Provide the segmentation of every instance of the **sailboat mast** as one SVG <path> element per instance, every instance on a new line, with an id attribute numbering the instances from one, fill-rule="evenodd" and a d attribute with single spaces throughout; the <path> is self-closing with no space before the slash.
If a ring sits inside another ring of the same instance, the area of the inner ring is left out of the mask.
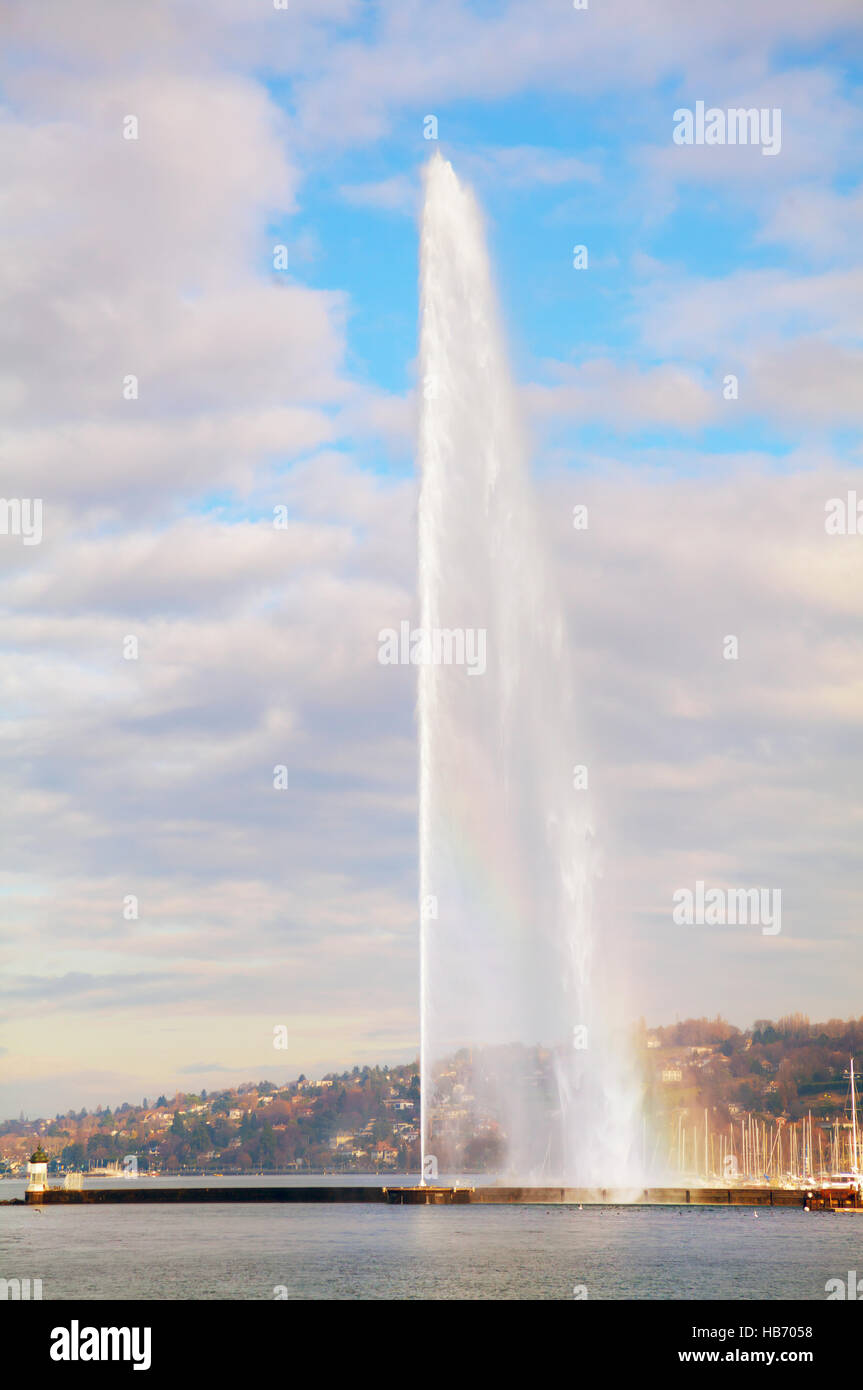
<path id="1" fill-rule="evenodd" d="M 858 1171 L 858 1154 L 857 1131 L 856 1100 L 854 1070 L 854 1060 L 852 1055 L 850 1062 L 851 1090 L 852 1114 L 852 1147 L 853 1171 L 856 1175 Z"/>

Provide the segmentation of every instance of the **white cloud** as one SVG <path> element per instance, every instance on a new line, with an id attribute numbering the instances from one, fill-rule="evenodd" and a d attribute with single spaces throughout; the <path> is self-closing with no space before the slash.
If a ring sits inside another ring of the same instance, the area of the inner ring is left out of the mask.
<path id="1" fill-rule="evenodd" d="M 198 518 L 155 537 L 144 531 L 89 547 L 68 536 L 56 551 L 4 631 L 16 661 L 6 664 L 2 833 L 17 874 L 7 881 L 3 955 L 15 1041 L 96 1008 L 135 1030 L 169 1022 L 180 1062 L 200 1054 L 202 1029 L 218 1030 L 221 1046 L 240 1058 L 253 1023 L 304 1013 L 302 1068 L 314 1057 L 351 1060 L 359 1036 L 381 1055 L 395 1038 L 406 1054 L 413 1038 L 415 763 L 412 674 L 377 665 L 377 631 L 412 611 L 414 487 L 375 479 L 333 456 L 294 471 L 289 533 Z M 605 853 L 606 906 L 636 956 L 653 948 L 643 926 L 687 876 L 777 884 L 795 943 L 817 938 L 828 921 L 840 961 L 850 949 L 857 817 L 848 769 L 863 711 L 855 638 L 863 612 L 858 538 L 825 536 L 824 502 L 853 484 L 853 475 L 813 467 L 785 474 L 717 469 L 710 481 L 619 469 L 550 480 L 543 514 L 568 614 Z M 697 1013 L 729 1007 L 716 959 L 727 947 L 697 941 L 663 972 Z M 773 956 L 754 954 L 734 1007 L 764 1013 L 819 992 L 789 964 L 779 986 Z M 70 1069 L 84 1065 L 95 1034 L 90 1027 L 67 1045 Z M 660 1007 L 665 996 L 644 962 L 642 1007 Z M 128 891 L 141 895 L 140 922 L 124 924 L 119 906 Z M 122 662 L 119 641 L 129 629 L 140 635 L 139 661 Z M 589 530 L 572 531 L 573 503 L 589 504 Z M 289 792 L 272 790 L 275 762 L 290 767 Z M 722 638 L 739 634 L 740 661 L 722 660 Z M 841 996 L 834 973 L 824 1007 L 852 1007 Z"/>
<path id="2" fill-rule="evenodd" d="M 7 5 L 0 290 L 4 490 L 45 497 L 45 543 L 31 550 L 0 547 L 4 584 L 0 828 L 7 855 L 1 947 L 10 1067 L 29 1096 L 79 1083 L 91 1102 L 210 1056 L 268 1069 L 272 1022 L 289 1024 L 292 1070 L 405 1055 L 415 1048 L 415 692 L 410 672 L 377 664 L 377 632 L 412 614 L 415 587 L 414 482 L 371 475 L 337 448 L 351 432 L 404 452 L 412 434 L 414 401 L 358 387 L 345 370 L 345 298 L 273 271 L 267 225 L 298 210 L 301 164 L 324 143 L 348 147 L 453 99 L 519 96 L 525 89 L 627 94 L 668 77 L 788 102 L 790 151 L 771 206 L 750 186 L 767 237 L 794 243 L 797 215 L 782 180 L 832 160 L 853 127 L 841 94 L 815 72 L 796 92 L 769 75 L 776 47 L 860 26 L 857 3 L 771 0 L 742 10 L 730 35 L 725 11 L 706 4 L 684 22 L 673 0 L 571 11 L 554 0 L 519 0 L 490 17 L 450 0 L 434 16 L 417 0 L 382 5 L 363 41 L 336 26 L 366 13 L 348 0 L 295 1 L 286 15 L 228 0 L 134 6 Z M 824 536 L 824 502 L 855 483 L 832 462 L 803 449 L 778 471 L 771 459 L 642 455 L 638 469 L 595 464 L 549 484 L 543 515 L 569 617 L 606 846 L 606 918 L 643 969 L 643 1008 L 726 1010 L 734 963 L 746 957 L 746 978 L 730 994 L 743 1016 L 794 1008 L 802 995 L 834 1012 L 853 1009 L 859 809 L 852 775 L 861 726 L 859 538 Z M 786 270 L 746 270 L 709 280 L 652 264 L 635 307 L 651 366 L 596 359 L 554 366 L 525 393 L 539 420 L 698 429 L 717 420 L 717 373 L 741 369 L 741 409 L 808 426 L 856 421 L 861 281 L 853 267 L 803 277 Z M 778 979 L 775 954 L 650 934 L 667 907 L 669 885 L 713 873 L 782 886 L 792 944 Z M 487 175 L 516 188 L 593 177 L 579 158 L 520 144 L 481 153 Z M 402 176 L 344 187 L 352 202 L 406 210 L 411 183 Z M 241 65 L 301 75 L 290 120 Z M 830 233 L 835 204 L 823 191 L 806 233 L 826 251 L 851 239 Z M 830 939 L 830 979 L 811 980 L 811 947 Z M 140 376 L 140 400 L 123 402 L 118 385 L 128 371 Z M 741 661 L 721 661 L 722 636 L 740 631 Z M 572 531 L 573 503 L 590 503 L 590 530 Z M 289 507 L 286 533 L 268 524 L 274 503 Z M 121 121 L 139 115 L 140 140 L 122 141 Z M 741 176 L 719 167 L 715 185 L 740 191 Z M 140 896 L 139 921 L 122 919 L 125 894 Z M 678 178 L 663 150 L 666 207 Z M 271 785 L 275 763 L 290 769 L 286 794 Z M 122 638 L 138 636 L 139 660 L 123 661 Z M 93 1073 L 92 1060 L 107 1055 L 117 1071 Z"/>
<path id="3" fill-rule="evenodd" d="M 839 194 L 828 188 L 811 183 L 797 185 L 788 189 L 768 213 L 758 235 L 761 242 L 789 247 L 810 260 L 829 257 L 847 258 L 856 256 L 863 234 L 863 192 L 858 187 L 847 194 Z"/>
<path id="4" fill-rule="evenodd" d="M 339 191 L 346 202 L 362 207 L 368 207 L 387 212 L 395 212 L 410 216 L 417 215 L 419 196 L 418 184 L 407 175 L 399 174 L 380 181 L 342 186 Z"/>
<path id="5" fill-rule="evenodd" d="M 593 359 L 577 365 L 556 363 L 545 365 L 554 382 L 550 385 L 533 385 L 524 392 L 528 407 L 536 417 L 590 423 L 602 421 L 621 427 L 638 428 L 653 425 L 663 425 L 691 432 L 716 418 L 721 402 L 721 388 L 690 368 L 669 364 L 647 369 L 606 359 Z"/>
<path id="6" fill-rule="evenodd" d="M 487 147 L 479 151 L 465 150 L 458 163 L 471 175 L 491 180 L 513 188 L 523 188 L 538 185 L 557 185 L 575 182 L 597 182 L 600 176 L 598 168 L 578 157 L 561 154 L 558 150 L 524 145 L 507 147 Z"/>

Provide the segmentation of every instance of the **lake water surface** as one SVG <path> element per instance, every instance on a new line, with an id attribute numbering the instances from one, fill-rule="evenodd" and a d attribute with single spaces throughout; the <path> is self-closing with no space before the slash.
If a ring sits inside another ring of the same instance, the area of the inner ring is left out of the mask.
<path id="1" fill-rule="evenodd" d="M 0 1278 L 42 1278 L 44 1300 L 113 1299 L 148 1300 L 272 1299 L 279 1296 L 296 1299 L 570 1299 L 581 1285 L 591 1300 L 635 1299 L 826 1300 L 825 1281 L 863 1267 L 863 1218 L 790 1209 L 705 1208 L 514 1206 L 408 1207 L 282 1204 L 166 1206 L 0 1207 Z M 0 1182 L 0 1199 L 19 1195 L 25 1184 Z M 224 1179 L 228 1185 L 298 1179 Z"/>

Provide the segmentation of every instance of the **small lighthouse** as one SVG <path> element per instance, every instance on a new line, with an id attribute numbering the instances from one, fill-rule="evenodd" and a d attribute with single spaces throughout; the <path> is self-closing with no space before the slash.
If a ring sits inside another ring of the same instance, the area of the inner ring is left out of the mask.
<path id="1" fill-rule="evenodd" d="M 26 1193 L 42 1193 L 48 1190 L 47 1177 L 47 1168 L 49 1159 L 40 1142 L 28 1161 L 28 1171 L 29 1179 Z"/>

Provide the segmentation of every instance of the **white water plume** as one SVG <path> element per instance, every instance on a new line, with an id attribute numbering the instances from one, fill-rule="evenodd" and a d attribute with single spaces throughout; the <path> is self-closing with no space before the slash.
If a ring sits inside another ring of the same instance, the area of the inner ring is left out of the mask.
<path id="1" fill-rule="evenodd" d="M 573 786 L 573 763 L 590 763 L 579 743 L 571 648 L 548 560 L 551 547 L 540 523 L 528 466 L 528 451 L 506 353 L 479 207 L 447 161 L 436 155 L 427 168 L 421 242 L 421 386 L 419 534 L 421 629 L 428 648 L 419 665 L 421 984 L 423 1152 L 446 1172 L 484 1167 L 516 1181 L 629 1188 L 640 1184 L 641 1103 L 629 1051 L 612 1019 L 611 999 L 599 988 L 592 908 L 594 837 L 588 792 Z M 485 670 L 458 663 L 458 635 L 485 633 Z"/>

